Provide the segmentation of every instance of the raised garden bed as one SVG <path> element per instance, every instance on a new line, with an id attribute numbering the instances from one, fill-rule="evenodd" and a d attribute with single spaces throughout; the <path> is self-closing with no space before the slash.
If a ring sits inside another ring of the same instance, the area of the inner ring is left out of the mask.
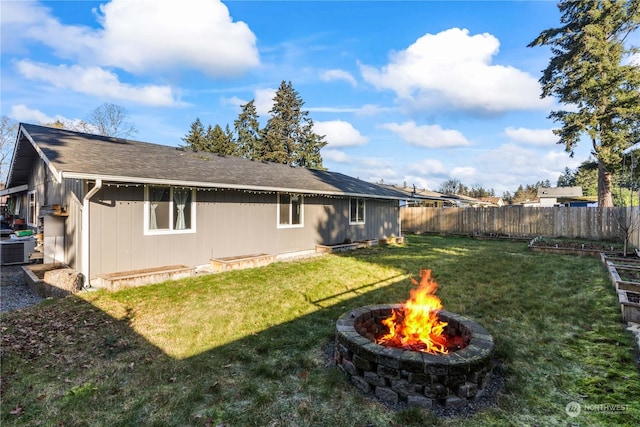
<path id="1" fill-rule="evenodd" d="M 617 290 L 623 321 L 627 322 L 640 323 L 640 258 L 634 255 L 626 257 L 614 256 L 609 256 L 602 254 L 601 258 L 609 274 L 612 284 Z"/>
<path id="2" fill-rule="evenodd" d="M 98 275 L 96 280 L 92 283 L 97 287 L 114 291 L 125 288 L 134 287 L 161 282 L 169 280 L 175 280 L 195 275 L 195 268 L 183 265 L 173 265 L 160 267 L 127 271 Z"/>
<path id="3" fill-rule="evenodd" d="M 474 233 L 471 237 L 475 239 L 482 240 L 502 240 L 515 241 L 513 242 L 520 241 L 524 242 L 532 240 L 530 236 L 517 235 L 498 233 Z"/>
<path id="4" fill-rule="evenodd" d="M 529 242 L 529 247 L 532 251 L 537 252 L 552 253 L 564 255 L 591 256 L 596 257 L 600 257 L 602 253 L 613 255 L 622 253 L 623 249 L 623 245 L 617 242 L 593 241 L 556 238 L 550 238 L 536 237 Z"/>
<path id="5" fill-rule="evenodd" d="M 316 253 L 327 253 L 340 252 L 358 249 L 362 248 L 366 248 L 378 245 L 381 241 L 374 239 L 369 240 L 355 241 L 356 242 L 347 241 L 342 243 L 336 244 L 320 245 L 316 245 Z"/>
<path id="6" fill-rule="evenodd" d="M 49 263 L 45 264 L 35 264 L 22 266 L 25 281 L 31 290 L 43 298 L 52 297 L 62 297 L 79 292 L 83 286 L 83 282 L 81 274 L 64 264 L 58 263 Z"/>
<path id="7" fill-rule="evenodd" d="M 618 294 L 621 306 L 621 310 L 623 319 L 628 322 L 640 323 L 640 292 L 635 292 L 623 290 L 619 290 Z"/>
<path id="8" fill-rule="evenodd" d="M 258 254 L 244 255 L 220 258 L 214 258 L 210 260 L 211 266 L 214 272 L 220 272 L 265 266 L 275 261 L 275 256 L 262 253 Z"/>

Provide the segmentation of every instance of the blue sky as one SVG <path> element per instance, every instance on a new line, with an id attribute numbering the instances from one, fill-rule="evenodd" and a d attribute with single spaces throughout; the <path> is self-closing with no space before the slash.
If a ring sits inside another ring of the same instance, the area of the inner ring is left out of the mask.
<path id="1" fill-rule="evenodd" d="M 550 58 L 549 49 L 526 47 L 542 30 L 560 25 L 556 1 L 317 1 L 259 1 L 175 0 L 49 1 L 1 1 L 1 113 L 27 123 L 70 122 L 85 119 L 92 110 L 106 101 L 126 107 L 139 132 L 135 139 L 176 146 L 197 117 L 206 125 L 232 126 L 242 104 L 254 99 L 263 123 L 267 120 L 273 94 L 283 80 L 290 81 L 301 96 L 318 133 L 326 135 L 327 145 L 322 151 L 325 167 L 368 181 L 410 185 L 435 190 L 447 179 L 456 179 L 468 186 L 492 187 L 498 195 L 547 178 L 554 185 L 565 167 L 574 168 L 589 157 L 590 146 L 582 142 L 571 159 L 551 131 L 554 124 L 546 118 L 555 105 L 553 99 L 540 99 L 539 79 Z"/>

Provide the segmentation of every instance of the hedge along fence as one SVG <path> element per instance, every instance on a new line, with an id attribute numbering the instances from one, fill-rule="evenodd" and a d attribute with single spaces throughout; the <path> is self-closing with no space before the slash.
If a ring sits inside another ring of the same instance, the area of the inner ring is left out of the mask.
<path id="1" fill-rule="evenodd" d="M 630 234 L 630 243 L 640 248 L 640 208 L 636 207 L 606 208 L 564 207 L 507 207 L 485 208 L 449 208 L 407 207 L 401 209 L 402 233 L 470 234 L 495 235 L 531 237 L 536 236 L 578 238 L 597 240 L 623 241 L 625 233 L 625 227 L 632 230 Z"/>

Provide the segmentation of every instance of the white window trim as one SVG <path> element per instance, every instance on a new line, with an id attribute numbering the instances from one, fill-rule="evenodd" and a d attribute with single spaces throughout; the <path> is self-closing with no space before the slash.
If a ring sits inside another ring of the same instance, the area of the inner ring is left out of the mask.
<path id="1" fill-rule="evenodd" d="M 352 225 L 362 225 L 366 223 L 366 199 L 362 198 L 350 198 L 349 201 L 349 224 Z M 351 205 L 353 200 L 356 200 L 356 204 L 358 200 L 362 200 L 363 204 L 362 221 L 355 221 L 352 219 L 351 212 Z"/>
<path id="2" fill-rule="evenodd" d="M 182 230 L 168 229 L 149 229 L 150 219 L 150 211 L 149 188 L 152 187 L 168 187 L 170 190 L 169 199 L 169 223 L 172 228 L 174 225 L 174 205 L 173 192 L 176 186 L 162 185 L 145 185 L 144 196 L 144 235 L 164 235 L 187 234 L 191 234 L 196 233 L 196 212 L 197 208 L 196 203 L 196 191 L 194 188 L 190 188 L 191 192 L 191 228 Z"/>
<path id="3" fill-rule="evenodd" d="M 37 221 L 38 217 L 38 205 L 37 201 L 38 199 L 37 195 L 37 191 L 34 190 L 27 193 L 27 205 L 26 214 L 27 218 L 26 222 L 28 226 L 38 227 Z M 31 218 L 31 199 L 32 194 L 33 196 L 34 205 L 33 210 L 33 214 L 34 218 Z"/>
<path id="4" fill-rule="evenodd" d="M 300 224 L 280 224 L 280 199 L 281 195 L 286 193 L 277 193 L 277 202 L 276 206 L 277 210 L 277 229 L 284 228 L 304 228 L 304 196 L 301 194 L 288 194 L 291 196 L 297 195 L 300 199 Z M 289 218 L 292 218 L 292 204 L 290 201 L 289 206 Z"/>

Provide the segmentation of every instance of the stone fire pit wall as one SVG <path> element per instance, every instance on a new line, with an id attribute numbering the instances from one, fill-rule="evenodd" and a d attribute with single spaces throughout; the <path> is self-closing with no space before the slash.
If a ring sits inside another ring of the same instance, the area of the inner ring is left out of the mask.
<path id="1" fill-rule="evenodd" d="M 438 314 L 439 319 L 449 323 L 449 327 L 457 327 L 460 334 L 471 339 L 466 347 L 445 355 L 433 355 L 428 353 L 387 347 L 378 344 L 358 332 L 359 325 L 371 319 L 380 324 L 382 319 L 389 317 L 393 309 L 401 308 L 400 304 L 366 306 L 345 313 L 337 321 L 335 361 L 349 376 L 353 384 L 364 393 L 372 393 L 378 398 L 389 403 L 405 402 L 410 405 L 431 408 L 434 402 L 450 408 L 457 408 L 466 406 L 470 400 L 479 399 L 490 380 L 493 364 L 492 358 L 494 349 L 493 337 L 482 326 L 462 316 L 442 310 Z"/>

